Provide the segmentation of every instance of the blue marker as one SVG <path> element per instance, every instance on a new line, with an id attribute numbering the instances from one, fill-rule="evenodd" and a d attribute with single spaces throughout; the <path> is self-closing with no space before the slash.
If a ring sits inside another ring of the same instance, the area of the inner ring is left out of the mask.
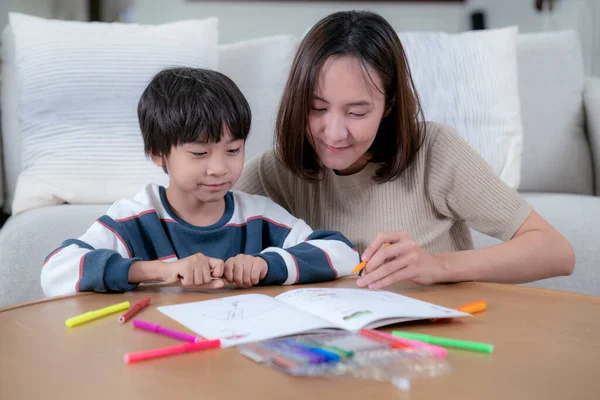
<path id="1" fill-rule="evenodd" d="M 297 348 L 309 351 L 321 356 L 324 357 L 324 362 L 339 362 L 341 357 L 337 354 L 319 347 L 314 346 L 291 339 L 287 339 L 286 341 L 288 344 Z"/>
<path id="2" fill-rule="evenodd" d="M 305 364 L 307 363 L 312 364 L 319 364 L 325 361 L 325 357 L 321 354 L 314 352 L 307 348 L 299 346 L 296 346 L 286 341 L 275 341 L 269 342 L 268 346 L 275 349 L 277 351 L 284 353 L 293 357 Z"/>

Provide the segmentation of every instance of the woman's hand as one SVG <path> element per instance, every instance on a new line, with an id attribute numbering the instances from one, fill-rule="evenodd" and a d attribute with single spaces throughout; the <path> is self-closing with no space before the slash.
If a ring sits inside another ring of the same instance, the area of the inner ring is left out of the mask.
<path id="1" fill-rule="evenodd" d="M 423 285 L 440 282 L 444 267 L 441 261 L 424 250 L 405 232 L 380 232 L 371 243 L 362 255 L 362 260 L 368 261 L 362 275 L 356 283 L 360 286 L 367 286 L 371 289 L 379 289 L 400 281 L 408 280 Z"/>

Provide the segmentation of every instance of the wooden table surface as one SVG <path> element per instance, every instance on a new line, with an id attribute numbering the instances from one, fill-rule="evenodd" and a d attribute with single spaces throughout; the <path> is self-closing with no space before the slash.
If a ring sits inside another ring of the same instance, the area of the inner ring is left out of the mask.
<path id="1" fill-rule="evenodd" d="M 394 326 L 406 330 L 460 339 L 487 342 L 496 345 L 493 355 L 451 349 L 447 358 L 453 373 L 440 377 L 415 379 L 409 392 L 401 392 L 388 382 L 291 377 L 254 362 L 241 355 L 236 348 L 219 349 L 152 360 L 126 366 L 122 360 L 125 353 L 178 344 L 171 338 L 135 330 L 130 323 L 116 324 L 116 314 L 73 328 L 65 328 L 65 320 L 72 316 L 127 300 L 133 303 L 148 295 L 152 296 L 152 302 L 139 317 L 177 330 L 188 331 L 158 311 L 157 306 L 196 301 L 243 293 L 261 293 L 273 295 L 298 287 L 269 287 L 244 290 L 226 289 L 213 292 L 183 290 L 177 287 L 149 287 L 127 294 L 82 294 L 20 305 L 0 310 L 0 399 L 178 399 L 182 398 L 207 399 L 396 399 L 600 399 L 600 298 L 520 286 L 478 283 L 418 287 L 404 284 L 388 287 L 391 291 L 448 307 L 454 307 L 477 300 L 487 300 L 488 310 L 471 318 L 439 323 L 423 322 Z M 356 287 L 354 278 L 310 286 Z"/>

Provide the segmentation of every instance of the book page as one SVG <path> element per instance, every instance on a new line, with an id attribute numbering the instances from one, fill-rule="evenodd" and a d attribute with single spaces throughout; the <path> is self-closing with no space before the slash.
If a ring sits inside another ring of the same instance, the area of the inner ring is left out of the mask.
<path id="1" fill-rule="evenodd" d="M 228 347 L 251 342 L 299 333 L 319 330 L 325 328 L 332 328 L 331 324 L 311 314 L 305 313 L 269 296 L 257 294 L 247 294 L 210 300 L 158 307 L 158 310 L 193 331 L 200 336 L 210 339 L 221 339 L 222 347 Z"/>
<path id="2" fill-rule="evenodd" d="M 371 328 L 404 321 L 423 319 L 471 316 L 469 314 L 383 290 L 332 288 L 308 288 L 289 291 L 275 297 L 276 299 L 328 321 L 342 329 L 351 330 L 358 330 L 366 327 Z"/>

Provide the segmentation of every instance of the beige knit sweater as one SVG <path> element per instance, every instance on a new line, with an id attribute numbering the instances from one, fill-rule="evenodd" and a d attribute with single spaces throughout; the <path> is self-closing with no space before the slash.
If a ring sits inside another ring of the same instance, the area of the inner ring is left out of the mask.
<path id="1" fill-rule="evenodd" d="M 533 209 L 518 193 L 498 179 L 484 160 L 447 125 L 428 122 L 423 145 L 413 163 L 400 178 L 380 185 L 372 179 L 377 164 L 368 164 L 361 172 L 348 176 L 340 176 L 328 169 L 319 183 L 309 183 L 295 176 L 278 162 L 272 151 L 268 151 L 248 162 L 236 189 L 269 197 L 299 218 L 303 219 L 314 229 L 328 229 L 340 231 L 362 252 L 379 231 L 407 231 L 418 244 L 431 253 L 438 253 L 471 249 L 473 245 L 469 227 L 505 241 L 511 238 Z"/>

